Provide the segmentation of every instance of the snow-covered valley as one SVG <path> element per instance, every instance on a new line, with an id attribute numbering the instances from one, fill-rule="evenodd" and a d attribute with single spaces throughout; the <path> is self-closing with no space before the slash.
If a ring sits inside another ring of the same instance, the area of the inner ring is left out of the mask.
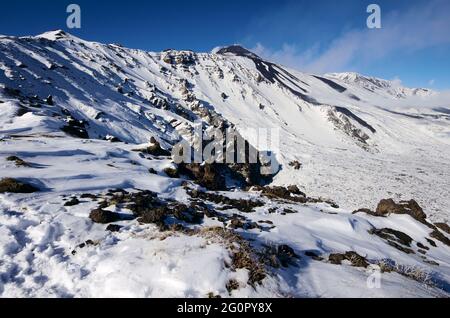
<path id="1" fill-rule="evenodd" d="M 59 30 L 32 37 L 0 37 L 0 297 L 445 297 L 450 294 L 450 194 L 450 105 L 441 93 L 423 89 L 409 89 L 392 82 L 350 73 L 318 75 L 306 74 L 271 63 L 236 45 L 205 53 L 169 50 L 156 53 L 85 41 Z M 176 166 L 167 151 L 189 134 L 198 119 L 207 127 L 232 126 L 252 144 L 259 144 L 248 128 L 279 128 L 279 149 L 258 149 L 274 151 L 281 168 L 268 185 L 249 177 L 248 166 L 238 167 L 239 186 L 228 187 L 218 166 Z"/>

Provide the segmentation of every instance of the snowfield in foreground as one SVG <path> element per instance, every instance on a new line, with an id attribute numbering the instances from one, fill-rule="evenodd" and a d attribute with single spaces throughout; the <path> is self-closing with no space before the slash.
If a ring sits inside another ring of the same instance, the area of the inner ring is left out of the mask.
<path id="1" fill-rule="evenodd" d="M 35 37 L 0 37 L 0 297 L 448 297 L 450 292 L 450 230 L 449 225 L 450 189 L 450 109 L 438 92 L 400 87 L 391 82 L 351 73 L 311 75 L 289 70 L 269 62 L 238 46 L 223 48 L 212 54 L 184 51 L 146 52 L 85 41 L 58 30 Z M 233 127 L 253 145 L 256 141 L 246 128 L 280 128 L 280 145 L 275 154 L 282 169 L 268 182 L 251 173 L 253 166 L 175 165 L 167 150 L 188 136 L 195 120 L 202 120 L 205 127 Z"/>

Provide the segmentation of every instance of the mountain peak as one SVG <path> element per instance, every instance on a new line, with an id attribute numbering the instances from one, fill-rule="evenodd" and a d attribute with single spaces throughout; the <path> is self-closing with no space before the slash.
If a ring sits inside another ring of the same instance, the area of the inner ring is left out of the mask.
<path id="1" fill-rule="evenodd" d="M 63 30 L 59 29 L 57 30 L 56 30 L 45 32 L 41 34 L 34 36 L 34 38 L 38 38 L 45 39 L 53 41 L 60 40 L 64 40 L 75 39 L 81 41 L 83 41 L 82 40 Z"/>
<path id="2" fill-rule="evenodd" d="M 224 47 L 219 49 L 216 53 L 217 54 L 224 55 L 231 54 L 233 55 L 260 59 L 260 57 L 254 53 L 240 45 L 236 44 L 233 45 Z"/>

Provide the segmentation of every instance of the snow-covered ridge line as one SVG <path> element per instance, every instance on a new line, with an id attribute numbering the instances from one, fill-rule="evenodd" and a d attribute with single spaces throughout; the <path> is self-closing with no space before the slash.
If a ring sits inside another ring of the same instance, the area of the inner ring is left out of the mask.
<path id="1" fill-rule="evenodd" d="M 366 76 L 353 72 L 345 72 L 343 73 L 331 73 L 325 74 L 325 76 L 334 79 L 338 79 L 350 84 L 356 84 L 367 89 L 372 91 L 381 90 L 387 90 L 391 94 L 396 97 L 404 98 L 410 96 L 418 96 L 423 97 L 430 96 L 438 94 L 432 90 L 425 88 L 409 88 L 403 87 L 395 81 L 389 80 L 385 80 L 373 77 Z"/>

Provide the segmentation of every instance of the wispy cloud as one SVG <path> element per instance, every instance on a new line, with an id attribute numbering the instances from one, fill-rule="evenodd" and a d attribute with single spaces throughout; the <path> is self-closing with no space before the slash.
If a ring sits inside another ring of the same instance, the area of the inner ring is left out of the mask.
<path id="1" fill-rule="evenodd" d="M 334 40 L 328 46 L 323 46 L 318 42 L 306 50 L 301 50 L 294 44 L 284 44 L 282 48 L 277 50 L 265 47 L 263 43 L 258 43 L 254 50 L 259 54 L 285 65 L 310 72 L 323 73 L 333 71 L 345 71 L 354 69 L 357 65 L 374 63 L 397 52 L 411 52 L 444 44 L 450 44 L 450 20 L 449 16 L 450 8 L 450 2 L 443 0 L 434 0 L 413 5 L 402 11 L 382 12 L 382 29 L 370 29 L 366 28 L 349 30 Z"/>

